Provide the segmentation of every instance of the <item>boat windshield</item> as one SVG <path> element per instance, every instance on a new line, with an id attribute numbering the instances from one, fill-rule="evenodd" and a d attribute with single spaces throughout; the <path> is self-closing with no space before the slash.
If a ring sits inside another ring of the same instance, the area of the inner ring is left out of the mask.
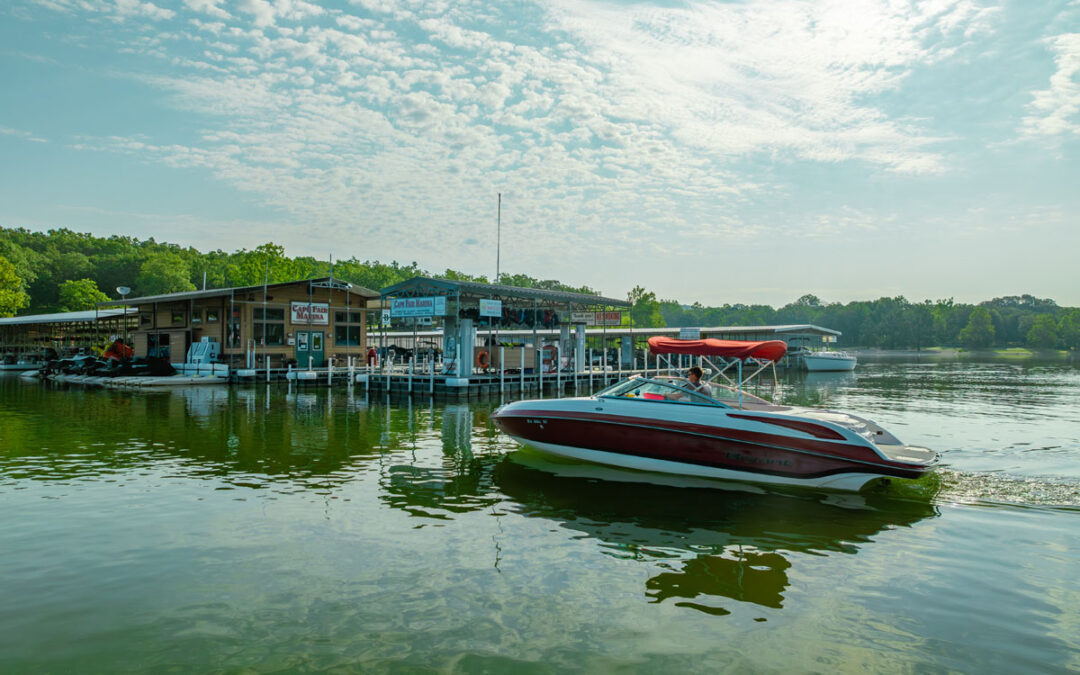
<path id="1" fill-rule="evenodd" d="M 717 407 L 725 405 L 708 396 L 694 392 L 684 388 L 686 381 L 681 379 L 661 380 L 648 379 L 640 377 L 634 377 L 611 386 L 597 393 L 597 397 L 619 398 L 705 405 Z"/>

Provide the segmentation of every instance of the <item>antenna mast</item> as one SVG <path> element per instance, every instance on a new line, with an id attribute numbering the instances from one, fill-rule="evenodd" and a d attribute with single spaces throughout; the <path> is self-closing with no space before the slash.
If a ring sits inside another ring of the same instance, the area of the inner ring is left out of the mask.
<path id="1" fill-rule="evenodd" d="M 496 275 L 494 283 L 498 284 L 500 277 L 501 251 L 501 191 L 498 195 L 497 226 L 497 264 Z"/>

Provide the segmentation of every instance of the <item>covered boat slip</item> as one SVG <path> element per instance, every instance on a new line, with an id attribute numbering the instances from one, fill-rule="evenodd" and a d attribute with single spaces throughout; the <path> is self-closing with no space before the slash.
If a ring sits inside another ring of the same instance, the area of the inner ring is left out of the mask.
<path id="1" fill-rule="evenodd" d="M 563 381 L 585 387 L 590 380 L 600 381 L 587 359 L 586 326 L 596 326 L 599 333 L 622 324 L 628 301 L 594 295 L 552 290 L 419 277 L 382 289 L 383 318 L 378 333 L 368 336 L 378 356 L 361 378 L 366 385 L 388 390 L 468 396 L 501 391 L 563 391 Z M 442 331 L 429 330 L 433 324 L 441 325 Z"/>
<path id="2" fill-rule="evenodd" d="M 0 370 L 28 370 L 37 368 L 44 357 L 63 357 L 102 348 L 108 343 L 134 329 L 137 324 L 137 311 L 133 309 L 114 308 L 82 311 L 9 317 L 0 318 Z"/>
<path id="3" fill-rule="evenodd" d="M 604 359 L 613 368 L 618 358 L 623 369 L 644 368 L 645 358 L 651 358 L 648 343 L 650 337 L 682 338 L 689 334 L 700 338 L 745 341 L 783 341 L 787 346 L 787 352 L 775 363 L 779 368 L 801 367 L 801 355 L 806 353 L 806 344 L 834 344 L 842 333 L 835 330 L 810 324 L 787 325 L 721 326 L 694 328 L 657 328 L 607 324 L 592 321 L 586 324 L 584 347 L 586 354 L 585 363 L 599 366 Z M 435 322 L 421 322 L 416 326 L 396 324 L 369 334 L 369 344 L 394 353 L 398 356 L 416 351 L 422 359 L 428 353 L 441 353 L 444 346 L 444 331 L 435 327 Z M 559 328 L 541 327 L 501 327 L 496 331 L 486 331 L 483 326 L 477 329 L 477 343 L 494 351 L 500 345 L 540 345 L 553 349 L 559 345 L 562 333 Z M 564 342 L 563 357 L 569 356 Z M 690 365 L 685 358 L 683 365 Z"/>

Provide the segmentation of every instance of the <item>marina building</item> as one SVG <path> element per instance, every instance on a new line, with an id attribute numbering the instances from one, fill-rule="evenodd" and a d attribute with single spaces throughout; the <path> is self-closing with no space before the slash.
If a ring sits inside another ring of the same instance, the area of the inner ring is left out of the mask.
<path id="1" fill-rule="evenodd" d="M 264 285 L 202 290 L 132 298 L 102 303 L 101 307 L 127 306 L 138 315 L 137 324 L 130 334 L 136 357 L 163 357 L 174 363 L 217 362 L 228 364 L 231 368 L 268 369 L 324 367 L 331 358 L 339 365 L 363 355 L 367 348 L 366 325 L 369 300 L 379 298 L 378 292 L 326 277 Z"/>

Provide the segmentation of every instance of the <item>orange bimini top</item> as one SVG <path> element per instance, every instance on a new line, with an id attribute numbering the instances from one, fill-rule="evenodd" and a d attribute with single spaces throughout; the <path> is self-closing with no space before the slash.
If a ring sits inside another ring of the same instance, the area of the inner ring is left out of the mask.
<path id="1" fill-rule="evenodd" d="M 103 354 L 105 358 L 117 360 L 127 360 L 132 358 L 134 354 L 134 350 L 130 347 L 122 343 L 118 343 L 114 342 L 107 348 Z"/>
<path id="2" fill-rule="evenodd" d="M 648 339 L 650 351 L 655 354 L 685 354 L 705 356 L 717 356 L 740 359 L 757 359 L 778 362 L 787 352 L 787 344 L 781 340 L 759 341 L 744 341 L 713 339 L 685 340 L 657 336 Z"/>

